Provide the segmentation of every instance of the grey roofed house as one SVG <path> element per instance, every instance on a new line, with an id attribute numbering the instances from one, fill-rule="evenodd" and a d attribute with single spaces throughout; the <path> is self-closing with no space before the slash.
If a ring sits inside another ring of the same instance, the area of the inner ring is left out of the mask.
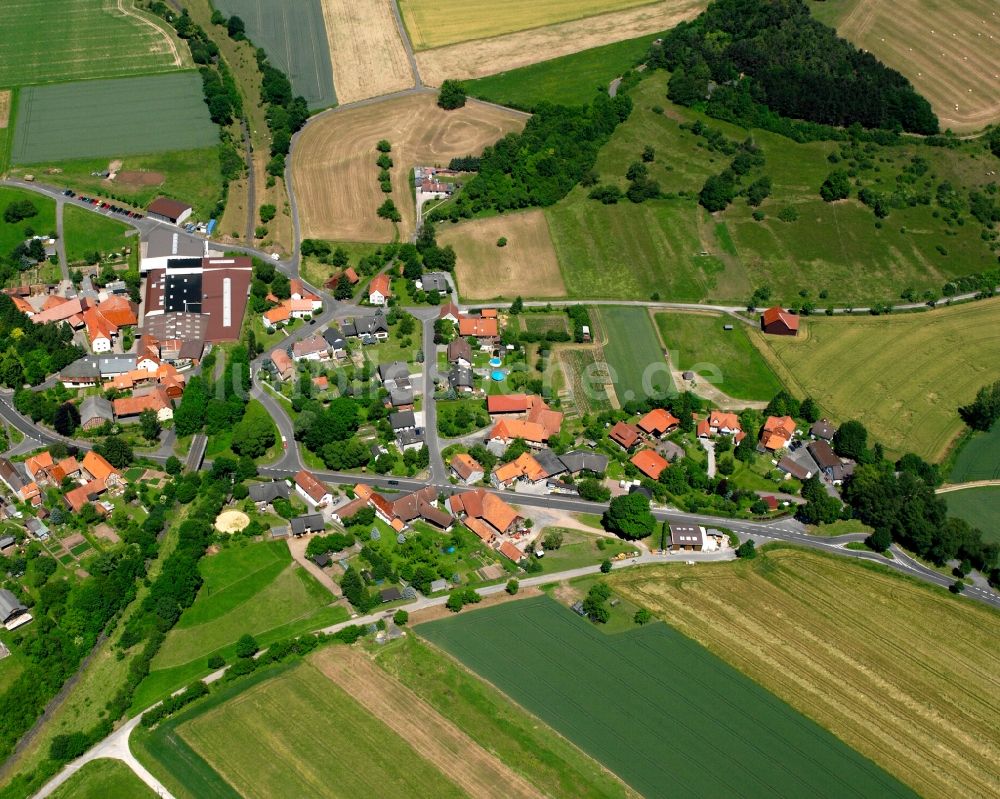
<path id="1" fill-rule="evenodd" d="M 99 426 L 107 421 L 113 421 L 114 417 L 112 405 L 110 401 L 100 396 L 88 396 L 82 401 L 80 409 L 81 425 L 85 428 L 96 425 Z"/>
<path id="2" fill-rule="evenodd" d="M 777 465 L 778 469 L 798 479 L 803 480 L 809 479 L 815 472 L 815 469 L 811 469 L 801 464 L 795 460 L 789 455 L 784 455 Z"/>
<path id="3" fill-rule="evenodd" d="M 34 518 L 29 518 L 25 523 L 26 528 L 33 536 L 39 540 L 46 540 L 49 536 L 49 529 L 40 519 Z"/>
<path id="4" fill-rule="evenodd" d="M 0 550 L 6 549 L 12 546 L 16 543 L 16 539 L 12 536 L 6 536 L 0 539 Z"/>
<path id="5" fill-rule="evenodd" d="M 456 365 L 449 371 L 448 380 L 450 387 L 456 390 L 472 389 L 474 384 L 472 371 L 469 367 Z"/>
<path id="6" fill-rule="evenodd" d="M 815 438 L 827 441 L 832 441 L 836 429 L 825 419 L 821 419 L 813 424 L 810 428 L 810 435 Z"/>
<path id="7" fill-rule="evenodd" d="M 430 585 L 430 593 L 436 593 L 442 591 L 448 590 L 449 584 L 447 580 L 439 578 L 440 579 L 433 580 Z"/>
<path id="8" fill-rule="evenodd" d="M 26 612 L 27 608 L 21 603 L 13 593 L 6 589 L 0 589 L 0 623 L 5 624 L 16 618 Z"/>
<path id="9" fill-rule="evenodd" d="M 560 456 L 560 459 L 570 473 L 575 474 L 582 471 L 588 471 L 596 473 L 603 473 L 607 468 L 609 459 L 608 456 L 584 450 L 576 450 Z"/>
<path id="10" fill-rule="evenodd" d="M 407 364 L 401 361 L 394 361 L 387 364 L 379 365 L 377 372 L 380 380 L 384 383 L 389 380 L 395 380 L 403 378 L 409 378 L 409 370 Z"/>
<path id="11" fill-rule="evenodd" d="M 329 347 L 335 350 L 346 349 L 346 341 L 341 331 L 335 325 L 330 325 L 322 334 Z"/>
<path id="12" fill-rule="evenodd" d="M 652 501 L 653 495 L 651 490 L 645 486 L 641 485 L 632 485 L 629 489 L 629 494 L 641 494 L 645 496 Z"/>
<path id="13" fill-rule="evenodd" d="M 396 433 L 396 439 L 397 443 L 401 449 L 416 448 L 423 446 L 424 442 L 423 436 L 414 430 L 401 430 Z"/>
<path id="14" fill-rule="evenodd" d="M 322 513 L 314 513 L 312 514 L 305 514 L 291 519 L 291 529 L 293 535 L 298 536 L 308 533 L 321 531 L 325 529 L 325 522 Z"/>
<path id="15" fill-rule="evenodd" d="M 87 379 L 106 378 L 124 374 L 136 368 L 137 358 L 133 356 L 111 356 L 107 357 L 93 356 L 86 356 L 64 367 L 59 373 L 61 379 L 83 378 Z"/>
<path id="16" fill-rule="evenodd" d="M 545 477 L 549 478 L 567 471 L 566 466 L 558 456 L 548 448 L 532 453 L 532 455 L 536 461 L 545 471 Z"/>
<path id="17" fill-rule="evenodd" d="M 380 591 L 380 598 L 383 603 L 393 602 L 403 598 L 402 593 L 399 588 L 395 586 L 390 587 Z"/>
<path id="18" fill-rule="evenodd" d="M 254 483 L 249 486 L 249 495 L 252 500 L 257 503 L 267 502 L 268 504 L 278 498 L 288 499 L 290 495 L 288 483 L 282 480 L 268 482 Z"/>
<path id="19" fill-rule="evenodd" d="M 424 291 L 427 292 L 431 291 L 448 292 L 450 288 L 447 276 L 444 272 L 433 272 L 424 274 L 421 278 L 421 283 Z"/>
<path id="20" fill-rule="evenodd" d="M 342 323 L 341 328 L 341 334 L 346 338 L 351 337 L 355 337 L 358 335 L 357 328 L 353 321 L 347 321 Z"/>
<path id="21" fill-rule="evenodd" d="M 19 492 L 26 484 L 25 478 L 14 464 L 8 459 L 4 458 L 0 458 L 0 478 L 15 493 Z"/>
<path id="22" fill-rule="evenodd" d="M 393 431 L 406 430 L 410 430 L 415 429 L 416 425 L 415 414 L 411 411 L 392 412 L 389 416 L 389 421 Z"/>
<path id="23" fill-rule="evenodd" d="M 471 364 L 472 360 L 472 355 L 471 346 L 466 338 L 457 337 L 447 345 L 447 358 L 450 363 L 455 363 L 456 361 L 463 360 L 467 363 Z"/>
<path id="24" fill-rule="evenodd" d="M 141 245 L 142 252 L 144 258 L 157 258 L 170 256 L 189 257 L 202 257 L 206 255 L 208 243 L 180 234 L 176 231 L 168 228 L 158 227 L 151 231 Z"/>
<path id="25" fill-rule="evenodd" d="M 379 333 L 388 333 L 389 329 L 388 323 L 384 314 L 379 313 L 373 315 L 356 318 L 354 321 L 355 335 L 360 336 L 366 334 L 371 335 L 375 335 Z M 344 334 L 346 335 L 346 324 Z"/>
<path id="26" fill-rule="evenodd" d="M 390 390 L 390 403 L 395 407 L 399 407 L 403 406 L 412 405 L 414 401 L 414 392 L 412 388 L 397 388 Z"/>

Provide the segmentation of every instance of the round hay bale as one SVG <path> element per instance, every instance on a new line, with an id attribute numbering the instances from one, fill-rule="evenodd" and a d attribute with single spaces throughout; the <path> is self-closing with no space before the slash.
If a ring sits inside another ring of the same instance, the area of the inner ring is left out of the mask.
<path id="1" fill-rule="evenodd" d="M 250 522 L 249 516 L 244 512 L 237 510 L 226 510 L 219 514 L 215 522 L 215 527 L 219 532 L 228 533 L 240 532 L 246 528 Z"/>

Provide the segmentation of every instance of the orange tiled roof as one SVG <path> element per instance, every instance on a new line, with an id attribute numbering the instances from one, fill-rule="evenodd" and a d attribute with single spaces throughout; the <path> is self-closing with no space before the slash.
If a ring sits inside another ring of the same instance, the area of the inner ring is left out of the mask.
<path id="1" fill-rule="evenodd" d="M 734 413 L 712 410 L 709 416 L 709 427 L 720 429 L 738 430 L 742 430 L 738 415 Z"/>
<path id="2" fill-rule="evenodd" d="M 389 297 L 391 295 L 390 286 L 390 280 L 388 275 L 382 273 L 372 278 L 369 288 L 369 295 L 377 292 L 381 294 L 385 297 Z"/>
<path id="3" fill-rule="evenodd" d="M 533 443 L 543 443 L 547 438 L 545 429 L 541 424 L 515 419 L 501 419 L 494 427 L 489 435 L 489 439 L 498 439 L 507 441 L 520 438 Z"/>
<path id="4" fill-rule="evenodd" d="M 618 422 L 609 430 L 609 437 L 614 441 L 626 449 L 630 449 L 639 439 L 639 433 L 635 427 L 624 422 Z"/>
<path id="5" fill-rule="evenodd" d="M 133 325 L 137 324 L 138 318 L 133 304 L 126 297 L 113 296 L 98 304 L 97 311 L 110 323 L 118 327 Z"/>
<path id="6" fill-rule="evenodd" d="M 501 413 L 509 413 L 526 412 L 529 408 L 531 404 L 529 397 L 525 394 L 510 394 L 508 395 L 492 395 L 487 397 L 487 406 L 488 412 L 492 414 Z"/>
<path id="7" fill-rule="evenodd" d="M 104 457 L 90 449 L 86 454 L 82 462 L 83 469 L 87 472 L 96 480 L 106 481 L 109 476 L 119 473 Z"/>
<path id="8" fill-rule="evenodd" d="M 653 479 L 658 479 L 662 471 L 670 465 L 664 458 L 654 451 L 650 449 L 643 449 L 631 458 L 631 463 L 637 467 L 643 474 Z"/>
<path id="9" fill-rule="evenodd" d="M 639 420 L 638 425 L 645 432 L 659 435 L 679 425 L 679 420 L 666 410 L 658 408 L 649 412 Z"/>
<path id="10" fill-rule="evenodd" d="M 462 315 L 459 320 L 459 334 L 464 337 L 469 336 L 480 338 L 494 338 L 499 335 L 498 320 L 495 318 L 471 317 Z"/>

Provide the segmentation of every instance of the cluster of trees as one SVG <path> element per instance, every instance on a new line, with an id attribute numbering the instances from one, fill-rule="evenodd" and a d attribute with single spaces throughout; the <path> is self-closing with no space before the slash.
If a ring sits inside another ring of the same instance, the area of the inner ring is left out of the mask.
<path id="1" fill-rule="evenodd" d="M 452 158 L 448 165 L 450 170 L 462 172 L 478 172 L 480 167 L 480 156 L 467 155 L 463 157 Z"/>
<path id="2" fill-rule="evenodd" d="M 256 59 L 262 79 L 261 90 L 262 100 L 267 106 L 266 116 L 271 136 L 271 158 L 266 171 L 273 177 L 281 177 L 284 173 L 285 159 L 290 149 L 292 136 L 304 126 L 309 116 L 308 104 L 303 97 L 295 95 L 290 81 L 285 73 L 271 64 L 262 48 L 256 50 Z"/>
<path id="3" fill-rule="evenodd" d="M 612 499 L 602 518 L 602 526 L 607 530 L 614 533 L 627 540 L 636 540 L 652 535 L 656 522 L 650 510 L 649 498 L 639 492 L 616 497 Z"/>
<path id="4" fill-rule="evenodd" d="M 917 93 L 906 78 L 837 36 L 835 31 L 813 18 L 804 0 L 715 0 L 700 16 L 671 30 L 651 49 L 650 64 L 670 70 L 669 98 L 683 105 L 704 105 L 710 115 L 736 122 L 746 127 L 771 127 L 772 115 L 810 121 L 821 125 L 848 126 L 856 122 L 866 128 L 898 129 L 923 134 L 938 133 L 938 121 L 927 101 Z"/>
<path id="5" fill-rule="evenodd" d="M 458 613 L 466 604 L 476 604 L 482 601 L 482 596 L 470 587 L 461 587 L 455 589 L 450 593 L 445 606 L 452 612 Z"/>
<path id="6" fill-rule="evenodd" d="M 84 351 L 72 343 L 72 330 L 66 325 L 36 325 L 24 314 L 18 310 L 9 296 L 0 293 L 0 341 L 7 342 L 0 358 L 0 384 L 8 388 L 19 389 L 26 383 L 36 385 L 43 382 L 49 374 L 56 372 L 85 355 Z"/>
<path id="7" fill-rule="evenodd" d="M 592 585 L 582 602 L 582 608 L 586 616 L 593 622 L 602 624 L 607 623 L 610 617 L 610 611 L 607 603 L 612 594 L 610 587 L 601 580 Z"/>
<path id="8" fill-rule="evenodd" d="M 490 419 L 484 403 L 480 401 L 469 401 L 452 404 L 443 404 L 438 406 L 438 433 L 447 438 L 454 438 L 462 436 L 489 425 Z"/>
<path id="9" fill-rule="evenodd" d="M 717 175 L 709 176 L 699 193 L 699 203 L 710 212 L 722 211 L 740 194 L 746 196 L 748 204 L 755 207 L 760 205 L 770 194 L 772 184 L 769 176 L 760 175 L 744 187 L 740 182 L 745 178 L 750 177 L 752 171 L 762 168 L 765 162 L 764 155 L 752 139 L 747 139 L 739 145 L 738 150 L 729 167 Z"/>
<path id="10" fill-rule="evenodd" d="M 203 363 L 203 374 L 192 377 L 188 382 L 183 397 L 174 414 L 175 430 L 180 437 L 206 430 L 210 435 L 238 427 L 245 414 L 250 384 L 249 352 L 247 346 L 241 344 L 233 348 L 229 353 L 223 375 L 217 383 L 211 384 L 210 379 L 215 359 L 210 355 Z M 266 440 L 266 434 L 252 435 L 259 432 L 260 424 L 243 430 L 248 447 L 254 449 L 256 440 Z M 273 439 L 264 449 L 273 444 Z"/>
<path id="11" fill-rule="evenodd" d="M 11 224 L 15 224 L 26 219 L 36 216 L 38 212 L 32 201 L 27 199 L 11 201 L 5 208 L 3 215 L 4 222 Z"/>
<path id="12" fill-rule="evenodd" d="M 381 189 L 385 194 L 389 194 L 392 190 L 390 169 L 393 167 L 393 161 L 389 154 L 391 151 L 391 143 L 384 139 L 377 142 L 376 149 L 379 154 L 376 160 L 376 165 L 379 169 L 379 181 Z"/>
<path id="13" fill-rule="evenodd" d="M 456 80 L 448 79 L 442 83 L 437 100 L 438 106 L 446 110 L 453 110 L 465 106 L 466 102 L 466 92 L 461 82 Z"/>
<path id="14" fill-rule="evenodd" d="M 478 174 L 469 181 L 455 200 L 433 211 L 430 216 L 434 220 L 467 218 L 487 210 L 502 211 L 535 206 L 549 206 L 561 199 L 593 168 L 599 150 L 620 122 L 627 118 L 632 108 L 631 98 L 623 94 L 614 98 L 598 95 L 590 106 L 574 108 L 545 104 L 540 105 L 521 133 L 512 133 L 486 149 L 480 159 Z"/>
<path id="15" fill-rule="evenodd" d="M 347 548 L 352 547 L 355 542 L 355 537 L 351 532 L 343 533 L 336 532 L 328 535 L 315 536 L 309 541 L 306 551 L 307 556 L 314 557 L 332 552 L 340 552 Z M 374 519 L 374 512 L 372 512 L 372 522 Z M 373 523 L 369 520 L 368 524 Z M 355 522 L 351 520 L 352 524 Z"/>
<path id="16" fill-rule="evenodd" d="M 976 398 L 968 405 L 959 408 L 959 413 L 966 424 L 973 429 L 983 431 L 989 430 L 1000 417 L 1000 380 L 990 385 L 982 387 L 977 393 Z"/>

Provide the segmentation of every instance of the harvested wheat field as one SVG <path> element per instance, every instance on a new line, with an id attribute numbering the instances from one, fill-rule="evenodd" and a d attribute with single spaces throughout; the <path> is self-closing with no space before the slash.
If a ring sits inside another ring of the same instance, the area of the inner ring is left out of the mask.
<path id="1" fill-rule="evenodd" d="M 909 0 L 904 15 L 894 0 L 839 0 L 826 4 L 812 4 L 816 14 L 837 28 L 838 33 L 904 74 L 931 103 L 940 120 L 942 129 L 950 128 L 958 132 L 975 131 L 1000 120 L 1000 12 L 995 0 Z"/>
<path id="2" fill-rule="evenodd" d="M 342 647 L 328 647 L 310 656 L 312 665 L 350 695 L 373 716 L 408 742 L 418 755 L 447 775 L 473 799 L 504 799 L 508 797 L 539 798 L 546 796 L 500 760 L 496 755 L 481 748 L 469 735 L 439 714 L 434 708 L 373 663 L 371 659 L 358 651 Z"/>
<path id="3" fill-rule="evenodd" d="M 409 171 L 418 164 L 447 166 L 451 158 L 476 153 L 511 132 L 523 129 L 527 115 L 471 101 L 463 108 L 449 112 L 437 108 L 435 94 L 428 92 L 393 99 L 373 105 L 332 112 L 314 119 L 303 129 L 292 153 L 292 175 L 303 237 L 342 241 L 389 242 L 396 233 L 393 224 L 378 217 L 375 211 L 386 199 L 379 186 L 375 144 L 383 138 L 391 143 L 393 199 L 403 218 L 399 226 L 400 237 L 406 239 L 415 226 L 414 194 L 409 182 Z"/>
<path id="4" fill-rule="evenodd" d="M 0 129 L 6 129 L 9 123 L 11 108 L 11 90 L 0 90 Z"/>
<path id="5" fill-rule="evenodd" d="M 458 224 L 440 223 L 437 228 L 439 243 L 453 245 L 457 255 L 456 273 L 461 297 L 471 300 L 481 300 L 516 297 L 533 298 L 562 297 L 567 294 L 544 212 L 538 209 L 525 212 L 463 222 Z M 502 236 L 508 242 L 503 248 L 496 245 Z"/>
<path id="6" fill-rule="evenodd" d="M 707 0 L 665 0 L 654 4 L 518 32 L 490 38 L 464 42 L 417 53 L 416 58 L 421 77 L 429 85 L 439 85 L 447 78 L 468 79 L 483 77 L 503 71 L 507 71 L 607 44 L 667 30 L 681 22 L 695 18 L 707 5 Z"/>
<path id="7" fill-rule="evenodd" d="M 334 84 L 341 105 L 405 89 L 414 86 L 414 78 L 400 37 L 391 6 L 392 0 L 368 0 L 360 3 L 349 0 L 322 0 L 322 8 L 332 61 Z"/>
<path id="8" fill-rule="evenodd" d="M 467 0 L 400 0 L 399 5 L 407 31 L 416 50 L 429 49 L 465 41 L 487 38 L 649 4 L 656 0 L 545 0 L 494 0 L 488 3 L 478 3 Z"/>
<path id="9" fill-rule="evenodd" d="M 610 582 L 628 600 L 643 605 L 864 754 L 925 797 L 990 796 L 1000 795 L 1000 667 L 995 646 L 1000 636 L 1000 616 L 995 611 L 875 567 L 803 550 L 775 549 L 754 560 L 725 564 L 656 567 L 611 575 Z"/>

